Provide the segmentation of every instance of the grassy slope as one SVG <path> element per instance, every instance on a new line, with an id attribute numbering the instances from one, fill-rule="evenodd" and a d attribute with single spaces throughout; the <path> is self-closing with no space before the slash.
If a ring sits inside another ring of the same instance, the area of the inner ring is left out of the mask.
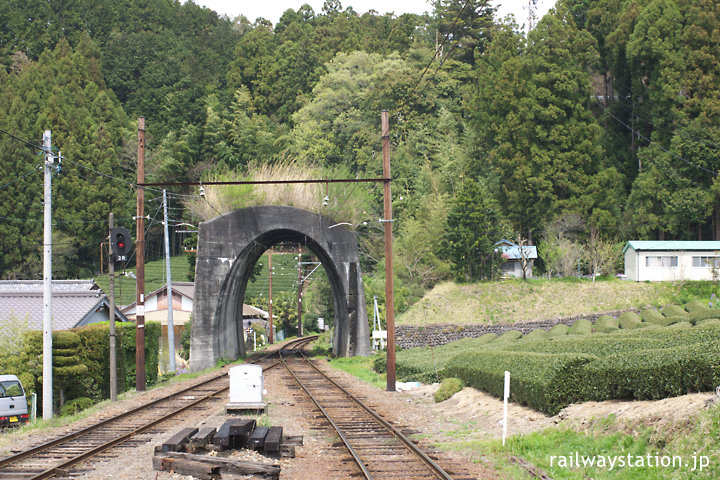
<path id="1" fill-rule="evenodd" d="M 671 302 L 676 290 L 673 284 L 666 282 L 644 283 L 615 280 L 592 281 L 588 280 L 552 280 L 534 279 L 526 282 L 515 280 L 470 284 L 442 283 L 426 293 L 422 299 L 397 318 L 397 324 L 422 325 L 441 323 L 463 324 L 480 323 L 509 323 L 568 317 L 577 315 L 649 306 L 660 306 Z"/>

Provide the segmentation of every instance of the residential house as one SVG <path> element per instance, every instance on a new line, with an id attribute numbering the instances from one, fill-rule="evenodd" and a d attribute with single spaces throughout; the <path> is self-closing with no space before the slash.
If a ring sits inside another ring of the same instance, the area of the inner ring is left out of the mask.
<path id="1" fill-rule="evenodd" d="M 623 250 L 626 277 L 631 280 L 638 281 L 668 281 L 691 280 L 715 280 L 720 278 L 720 241 L 644 241 L 634 240 L 628 242 Z"/>
<path id="2" fill-rule="evenodd" d="M 180 338 L 186 324 L 190 321 L 194 303 L 194 282 L 172 282 L 172 304 L 174 335 L 176 350 L 180 349 Z M 144 297 L 145 321 L 154 321 L 162 324 L 162 339 L 163 345 L 167 345 L 168 339 L 168 301 L 167 288 L 165 285 Z M 252 322 L 261 322 L 266 327 L 267 312 L 243 303 L 243 326 L 247 330 Z M 123 308 L 123 312 L 129 319 L 136 320 L 136 302 Z"/>
<path id="3" fill-rule="evenodd" d="M 99 322 L 109 321 L 109 302 L 106 296 L 92 280 L 53 280 L 51 284 L 52 298 L 52 330 L 66 330 Z M 27 322 L 28 330 L 43 330 L 44 310 L 44 282 L 40 280 L 13 280 L 9 281 L 0 281 L 0 326 L 9 322 Z M 126 321 L 128 320 L 116 307 L 115 312 L 116 321 Z"/>
<path id="4" fill-rule="evenodd" d="M 504 239 L 495 244 L 496 251 L 499 251 L 504 261 L 502 265 L 502 272 L 504 276 L 523 278 L 523 263 L 525 266 L 525 278 L 531 278 L 533 275 L 533 270 L 534 260 L 538 258 L 536 246 L 520 246 L 508 240 Z"/>

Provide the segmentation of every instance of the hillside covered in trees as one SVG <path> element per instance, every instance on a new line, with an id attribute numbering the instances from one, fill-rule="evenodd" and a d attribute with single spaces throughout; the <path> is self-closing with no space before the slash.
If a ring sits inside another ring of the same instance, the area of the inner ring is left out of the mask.
<path id="1" fill-rule="evenodd" d="M 720 4 L 713 0 L 562 0 L 527 34 L 512 19 L 498 19 L 487 0 L 436 0 L 430 16 L 356 13 L 351 6 L 328 0 L 318 13 L 305 4 L 285 12 L 276 26 L 263 19 L 229 19 L 192 3 L 173 0 L 114 0 L 61 2 L 6 0 L 0 6 L 0 129 L 39 144 L 43 129 L 52 129 L 54 146 L 62 150 L 63 164 L 54 182 L 55 277 L 93 276 L 100 271 L 100 247 L 111 210 L 118 224 L 131 225 L 135 207 L 136 117 L 146 117 L 148 138 L 147 181 L 201 181 L 282 175 L 300 178 L 381 177 L 380 111 L 390 111 L 398 305 L 402 310 L 425 289 L 444 279 L 474 280 L 491 277 L 499 262 L 492 245 L 503 237 L 539 245 L 546 270 L 562 273 L 562 256 L 632 239 L 720 239 Z M 314 190 L 284 196 L 264 189 L 210 187 L 202 200 L 193 189 L 172 189 L 171 217 L 191 223 L 255 202 L 294 203 L 358 225 L 370 294 L 374 272 L 382 274 L 382 239 L 373 220 L 382 216 L 381 186 L 317 186 Z M 40 151 L 0 133 L 0 277 L 33 278 L 42 272 L 42 180 Z M 160 190 L 148 189 L 146 211 L 152 215 L 160 206 Z M 160 244 L 161 229 L 150 229 L 148 245 Z M 613 272 L 611 260 L 602 269 Z"/>

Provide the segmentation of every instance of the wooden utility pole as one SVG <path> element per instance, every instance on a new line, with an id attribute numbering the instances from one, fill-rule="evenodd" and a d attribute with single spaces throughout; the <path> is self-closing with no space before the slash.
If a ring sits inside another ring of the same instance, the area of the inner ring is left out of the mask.
<path id="1" fill-rule="evenodd" d="M 110 247 L 113 240 L 111 236 L 114 225 L 114 216 L 112 212 L 109 215 L 108 271 L 109 275 L 109 353 L 110 383 L 110 398 L 112 402 L 117 401 L 117 376 L 116 353 L 116 339 L 115 316 L 115 287 L 114 266 L 115 260 Z"/>
<path id="2" fill-rule="evenodd" d="M 136 392 L 145 391 L 145 353 L 144 348 L 145 340 L 144 281 L 144 187 L 140 186 L 144 181 L 145 143 L 145 117 L 138 117 L 138 143 L 137 196 L 136 241 L 136 361 Z"/>
<path id="3" fill-rule="evenodd" d="M 384 217 L 382 221 L 385 225 L 385 270 L 386 282 L 385 295 L 387 339 L 387 391 L 395 391 L 395 340 L 394 307 L 393 265 L 392 248 L 392 214 L 390 181 L 391 177 L 390 166 L 390 140 L 388 111 L 381 111 L 381 125 L 383 168 Z"/>
<path id="4" fill-rule="evenodd" d="M 269 281 L 269 313 L 268 336 L 268 340 L 269 344 L 273 344 L 273 324 L 272 301 L 272 252 L 268 249 L 268 259 Z"/>

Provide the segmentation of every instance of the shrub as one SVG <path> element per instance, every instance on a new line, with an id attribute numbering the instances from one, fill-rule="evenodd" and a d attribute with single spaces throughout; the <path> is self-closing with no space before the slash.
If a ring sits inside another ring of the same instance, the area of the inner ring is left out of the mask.
<path id="1" fill-rule="evenodd" d="M 445 367 L 445 373 L 449 376 L 460 378 L 468 385 L 502 398 L 504 390 L 504 374 L 506 370 L 511 372 L 511 386 L 510 391 L 511 399 L 553 416 L 570 403 L 581 399 L 580 395 L 583 381 L 582 366 L 594 360 L 595 357 L 576 354 L 548 354 L 524 352 L 496 351 L 462 353 L 452 358 Z"/>
<path id="2" fill-rule="evenodd" d="M 690 322 L 686 321 L 681 321 L 676 323 L 675 323 L 667 327 L 669 329 L 681 329 L 692 328 L 692 324 Z"/>
<path id="3" fill-rule="evenodd" d="M 642 318 L 637 313 L 633 312 L 623 312 L 618 318 L 619 324 L 622 329 L 632 329 L 639 328 L 642 322 Z"/>
<path id="4" fill-rule="evenodd" d="M 64 404 L 60 410 L 60 416 L 68 416 L 75 415 L 79 412 L 86 409 L 91 407 L 94 403 L 92 399 L 85 397 L 80 397 L 69 401 Z"/>
<path id="5" fill-rule="evenodd" d="M 604 333 L 608 333 L 617 330 L 619 326 L 618 320 L 608 315 L 602 315 L 595 323 L 594 328 L 596 332 Z"/>
<path id="6" fill-rule="evenodd" d="M 547 336 L 549 338 L 555 338 L 565 336 L 568 334 L 569 327 L 564 324 L 557 324 L 548 331 Z"/>
<path id="7" fill-rule="evenodd" d="M 661 324 L 665 316 L 659 311 L 653 308 L 647 308 L 641 313 L 642 321 L 646 322 L 651 323 Z"/>
<path id="8" fill-rule="evenodd" d="M 577 319 L 573 324 L 568 330 L 568 335 L 584 335 L 592 333 L 592 322 L 586 319 Z"/>
<path id="9" fill-rule="evenodd" d="M 685 309 L 686 311 L 691 313 L 696 310 L 700 310 L 708 308 L 708 304 L 707 303 L 697 299 L 694 299 L 685 304 Z"/>
<path id="10" fill-rule="evenodd" d="M 697 344 L 649 350 L 641 350 L 606 356 L 584 366 L 584 374 L 593 381 L 585 384 L 584 398 L 595 400 L 620 399 L 658 399 L 714 389 L 720 379 L 720 368 L 716 357 L 720 344 L 711 344 L 701 343 Z"/>
<path id="11" fill-rule="evenodd" d="M 495 339 L 493 343 L 504 342 L 512 342 L 520 339 L 523 335 L 521 331 L 515 330 L 510 330 L 505 332 L 501 335 Z"/>
<path id="12" fill-rule="evenodd" d="M 720 318 L 720 309 L 711 309 L 706 307 L 694 309 L 688 316 L 688 320 L 692 323 L 695 324 L 703 320 L 711 318 Z"/>
<path id="13" fill-rule="evenodd" d="M 678 305 L 671 304 L 666 306 L 662 309 L 662 314 L 666 316 L 687 316 L 688 312 L 682 307 Z"/>
<path id="14" fill-rule="evenodd" d="M 528 333 L 524 335 L 520 340 L 522 342 L 526 342 L 544 340 L 547 336 L 548 331 L 541 329 L 535 329 Z"/>
<path id="15" fill-rule="evenodd" d="M 452 397 L 456 393 L 460 391 L 465 387 L 464 382 L 460 379 L 451 377 L 443 379 L 439 389 L 435 392 L 434 397 L 435 402 L 438 403 L 448 399 Z"/>
<path id="16" fill-rule="evenodd" d="M 699 327 L 714 326 L 720 326 L 720 319 L 716 318 L 708 318 L 697 323 L 698 328 Z"/>

